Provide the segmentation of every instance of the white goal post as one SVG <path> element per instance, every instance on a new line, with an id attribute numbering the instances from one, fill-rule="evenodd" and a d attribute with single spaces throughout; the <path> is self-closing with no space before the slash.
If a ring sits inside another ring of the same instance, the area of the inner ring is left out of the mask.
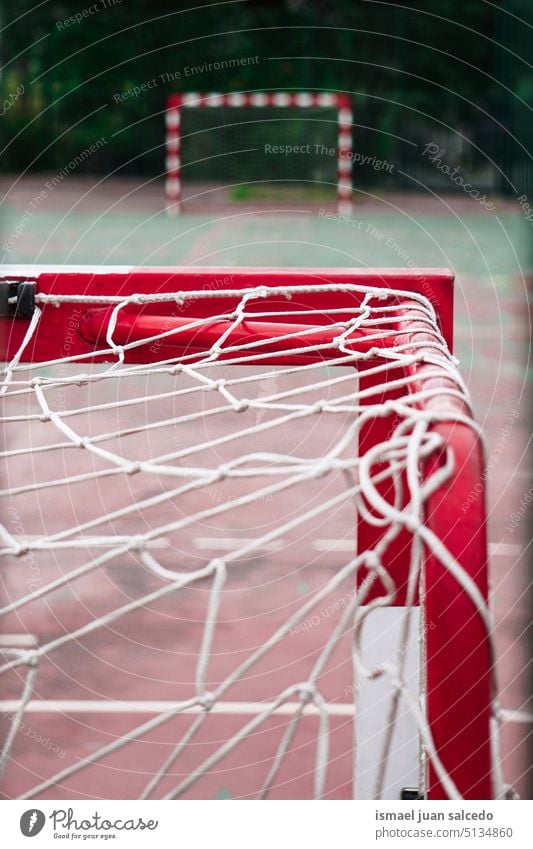
<path id="1" fill-rule="evenodd" d="M 345 94 L 326 92 L 301 92 L 263 91 L 261 92 L 203 93 L 192 92 L 175 94 L 168 97 L 166 115 L 166 209 L 169 214 L 178 215 L 182 210 L 182 199 L 183 140 L 187 137 L 183 130 L 183 111 L 194 109 L 211 110 L 217 108 L 255 110 L 299 110 L 298 114 L 302 119 L 305 110 L 323 110 L 332 110 L 336 117 L 336 144 L 332 148 L 322 145 L 313 147 L 322 147 L 322 158 L 329 157 L 333 151 L 336 167 L 336 207 L 339 214 L 350 214 L 352 198 L 352 122 L 353 116 L 350 97 Z M 226 153 L 250 153 L 249 149 L 241 151 L 217 151 L 215 156 L 204 157 L 203 161 L 217 157 L 221 162 Z M 251 122 L 240 122 L 241 133 L 243 125 Z M 274 141 L 281 141 L 274 133 Z M 200 134 L 194 133 L 196 137 L 195 145 Z M 305 134 L 306 142 L 310 138 Z M 224 128 L 224 124 L 216 130 Z"/>

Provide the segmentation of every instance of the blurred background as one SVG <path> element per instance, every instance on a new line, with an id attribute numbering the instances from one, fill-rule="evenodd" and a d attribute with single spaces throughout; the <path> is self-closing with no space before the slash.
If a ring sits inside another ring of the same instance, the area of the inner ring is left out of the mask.
<path id="1" fill-rule="evenodd" d="M 1 123 L 2 171 L 41 171 L 59 169 L 87 146 L 103 136 L 108 142 L 77 169 L 77 173 L 162 178 L 163 113 L 168 93 L 185 91 L 324 90 L 347 92 L 353 97 L 358 150 L 396 164 L 391 172 L 359 168 L 355 179 L 359 185 L 393 189 L 461 190 L 420 158 L 420 149 L 430 140 L 446 150 L 446 162 L 474 180 L 478 189 L 510 196 L 531 192 L 533 179 L 530 156 L 532 137 L 531 107 L 533 82 L 527 51 L 531 41 L 531 5 L 529 0 L 490 3 L 479 0 L 429 2 L 412 4 L 351 0 L 232 0 L 220 3 L 159 0 L 109 0 L 35 3 L 30 0 L 12 0 L 3 3 L 1 41 L 1 87 L 4 112 Z M 243 57 L 258 57 L 256 61 L 221 70 L 204 66 Z M 155 79 L 157 83 L 142 93 L 117 103 L 115 96 Z"/>
<path id="2" fill-rule="evenodd" d="M 506 780 L 530 799 L 531 679 L 530 521 L 533 498 L 528 454 L 531 434 L 530 367 L 533 200 L 533 77 L 531 61 L 533 14 L 532 0 L 433 0 L 399 3 L 376 0 L 161 0 L 0 0 L 0 253 L 5 270 L 18 263 L 237 266 L 450 267 L 455 275 L 455 348 L 477 417 L 487 436 L 487 480 L 492 593 L 501 705 L 527 719 L 503 726 L 503 764 Z M 240 149 L 274 143 L 315 141 L 315 129 L 336 144 L 336 118 L 319 115 L 312 134 L 306 116 L 294 114 L 272 133 L 266 116 L 256 125 L 236 123 L 227 137 L 208 124 L 192 130 L 190 156 L 198 178 L 213 181 L 227 154 L 233 154 L 232 192 L 214 207 L 192 208 L 173 220 L 165 214 L 165 103 L 170 93 L 204 92 L 335 92 L 351 99 L 353 210 L 344 220 L 320 214 L 326 201 L 334 211 L 335 158 L 328 158 L 329 171 L 308 172 L 305 157 L 265 158 L 250 171 Z M 80 729 L 81 755 L 103 743 L 109 724 Z M 268 180 L 281 176 L 290 186 L 288 195 L 265 198 L 255 185 L 265 174 Z M 222 782 L 207 791 L 217 799 L 237 795 L 242 791 Z M 296 579 L 284 592 L 290 603 L 307 592 Z M 312 179 L 312 191 L 301 201 L 297 181 Z M 337 570 L 340 561 L 330 550 L 324 569 Z M 309 572 L 305 581 L 319 585 L 322 574 Z M 107 775 L 110 785 L 120 796 L 116 775 Z M 43 756 L 34 746 L 29 763 Z M 47 736 L 60 737 L 60 726 Z"/>

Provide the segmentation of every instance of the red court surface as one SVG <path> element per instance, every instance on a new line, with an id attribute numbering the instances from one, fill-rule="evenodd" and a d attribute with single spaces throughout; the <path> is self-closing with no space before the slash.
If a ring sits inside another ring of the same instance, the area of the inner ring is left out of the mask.
<path id="1" fill-rule="evenodd" d="M 164 597 L 79 640 L 58 649 L 42 661 L 32 701 L 17 734 L 2 790 L 5 799 L 17 796 L 156 716 L 167 704 L 191 695 L 210 588 L 205 584 Z M 524 450 L 529 437 L 529 422 L 524 395 L 524 350 L 531 334 L 521 277 L 507 278 L 498 295 L 498 309 L 489 301 L 481 274 L 464 273 L 458 287 L 455 349 L 466 366 L 465 376 L 487 438 L 490 567 L 501 706 L 505 711 L 530 710 L 527 666 L 531 648 L 523 635 L 529 623 L 527 518 L 513 519 L 530 487 Z M 353 542 L 353 513 L 345 505 L 236 566 L 224 593 L 206 682 L 211 689 L 350 558 Z M 305 679 L 326 636 L 338 621 L 340 609 L 331 610 L 332 602 L 353 591 L 348 579 L 321 605 L 318 618 L 308 629 L 288 636 L 224 696 L 228 709 L 213 711 L 195 739 L 157 787 L 153 797 L 170 792 L 218 746 L 292 682 Z M 161 585 L 131 554 L 123 558 L 10 615 L 3 625 L 3 634 L 32 634 L 39 645 Z M 42 792 L 41 798 L 137 798 L 197 715 L 175 717 L 79 773 Z M 291 717 L 290 708 L 268 717 L 262 727 L 186 791 L 184 798 L 254 798 L 260 789 Z M 191 569 L 226 552 L 235 540 L 245 540 L 270 523 L 292 514 L 294 493 L 265 502 L 258 501 L 243 519 L 218 517 L 154 550 L 167 568 Z M 78 484 L 62 501 L 59 490 L 13 497 L 8 516 L 12 533 L 48 533 L 118 507 L 122 497 L 113 478 L 101 478 L 97 486 Z M 331 718 L 330 763 L 325 798 L 350 798 L 353 749 L 351 649 L 349 637 L 339 642 L 322 684 L 323 693 L 339 710 Z M 123 212 L 155 213 L 161 206 L 161 185 L 124 184 L 132 194 L 124 201 L 115 184 L 95 193 L 82 181 L 71 181 L 70 195 L 53 195 L 57 212 L 64 212 L 79 200 L 79 211 L 98 212 L 107 199 Z M 290 757 L 277 775 L 271 798 L 312 798 L 318 718 L 312 714 L 302 720 Z M 26 592 L 32 578 L 44 583 L 84 563 L 86 551 L 65 550 L 57 561 L 39 552 L 31 562 L 12 559 L 4 576 L 3 596 L 12 599 Z M 531 723 L 523 722 L 502 726 L 502 763 L 505 780 L 527 799 Z M 9 473 L 9 487 L 22 480 L 42 480 L 72 472 L 72 457 L 64 453 L 20 458 Z M 143 409 L 100 412 L 97 425 L 101 432 L 118 429 L 121 418 L 156 421 L 184 411 L 161 398 Z M 236 496 L 240 490 L 223 491 L 224 484 L 180 504 L 155 507 L 157 522 Z M 279 448 L 315 451 L 335 437 L 318 416 L 313 432 L 287 431 Z M 5 734 L 22 691 L 24 666 L 2 680 L 0 717 Z M 128 438 L 131 452 L 162 451 L 176 437 L 170 428 Z M 38 428 L 30 434 L 13 424 L 6 429 L 6 450 L 30 442 L 37 448 L 51 438 Z M 129 534 L 151 523 L 148 512 L 112 522 L 98 533 Z M 395 196 L 395 206 L 423 215 L 435 213 L 435 202 L 410 196 Z M 299 496 L 310 504 L 333 494 L 338 483 L 319 482 Z M 128 495 L 140 499 L 158 494 L 153 479 L 148 489 L 133 475 L 128 481 Z M 12 208 L 22 210 L 34 188 L 28 181 L 10 192 Z M 189 262 L 208 248 L 210 235 L 205 233 L 189 246 Z M 473 206 L 460 198 L 449 201 L 457 213 L 467 215 Z M 372 215 L 381 204 L 375 199 L 361 205 L 361 214 Z M 82 403 L 80 390 L 73 387 L 66 407 Z M 148 390 L 142 379 L 127 392 L 143 394 Z M 195 441 L 199 434 L 193 427 L 179 439 Z M 50 701 L 47 711 L 40 710 L 39 700 Z M 87 468 L 78 458 L 78 472 Z M 255 448 L 254 440 L 240 447 Z"/>

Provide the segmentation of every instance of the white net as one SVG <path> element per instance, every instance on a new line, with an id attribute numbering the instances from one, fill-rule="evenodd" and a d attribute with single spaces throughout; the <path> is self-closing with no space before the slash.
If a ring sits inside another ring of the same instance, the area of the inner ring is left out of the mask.
<path id="1" fill-rule="evenodd" d="M 191 198 L 190 204 L 211 204 L 222 199 L 232 202 L 288 202 L 294 204 L 300 201 L 335 202 L 337 194 L 337 155 L 338 109 L 322 107 L 289 109 L 281 107 L 187 107 L 181 109 L 180 154 L 184 196 Z"/>
<path id="2" fill-rule="evenodd" d="M 6 477 L 2 491 L 3 634 L 32 635 L 33 643 L 4 645 L 1 665 L 4 793 L 11 796 L 189 797 L 346 798 L 367 782 L 371 796 L 386 797 L 393 772 L 401 787 L 415 782 L 422 793 L 428 756 L 451 797 L 459 794 L 440 761 L 424 711 L 424 678 L 418 674 L 418 654 L 425 623 L 416 616 L 414 593 L 420 582 L 424 549 L 432 551 L 471 599 L 488 628 L 488 610 L 475 584 L 423 521 L 427 498 L 453 473 L 452 461 L 425 477 L 421 467 L 442 442 L 432 426 L 453 416 L 476 429 L 468 415 L 445 413 L 427 402 L 440 395 L 468 401 L 457 367 L 443 340 L 431 302 L 414 293 L 399 314 L 398 303 L 406 295 L 367 286 L 309 286 L 116 297 L 40 295 L 21 350 L 3 372 Z M 87 303 L 108 309 L 98 351 L 108 362 L 93 363 L 93 356 L 24 364 L 21 351 L 38 339 L 44 313 L 67 302 L 79 316 Z M 386 570 L 387 551 L 401 531 L 411 536 L 406 558 L 409 589 L 394 634 L 385 632 L 386 654 L 366 653 L 365 638 L 372 633 L 371 621 L 395 600 L 395 578 Z M 178 327 L 163 323 L 158 333 L 119 339 L 118 329 L 128 310 L 173 303 L 178 317 L 185 306 L 210 304 L 209 316 L 186 319 Z M 355 537 L 356 515 L 385 530 L 373 551 L 358 551 Z M 388 422 L 388 438 L 361 455 L 357 447 L 363 429 L 377 417 Z M 353 308 L 330 312 L 324 339 L 323 297 L 340 290 L 357 293 Z M 303 329 L 286 337 L 275 324 L 297 320 L 297 299 L 317 297 L 317 309 L 306 306 Z M 415 322 L 425 339 L 398 337 L 399 320 Z M 414 766 L 406 764 L 401 725 L 415 742 Z M 356 708 L 379 722 L 354 735 Z M 127 361 L 141 347 L 151 349 L 153 363 Z M 427 382 L 422 389 L 412 369 L 423 359 Z M 196 346 L 174 347 L 188 330 Z M 235 302 L 230 311 L 216 309 L 221 296 Z M 262 339 L 245 331 L 261 321 Z M 395 396 L 384 405 L 383 392 L 393 388 Z M 358 756 L 358 746 L 368 750 L 369 763 Z M 445 375 L 446 389 L 430 382 Z M 364 565 L 366 580 L 356 580 Z"/>

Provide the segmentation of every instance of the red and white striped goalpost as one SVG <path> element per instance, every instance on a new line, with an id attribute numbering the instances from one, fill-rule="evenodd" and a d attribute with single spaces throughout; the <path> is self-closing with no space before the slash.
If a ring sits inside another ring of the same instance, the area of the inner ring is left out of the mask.
<path id="1" fill-rule="evenodd" d="M 337 110 L 337 211 L 341 214 L 350 214 L 352 206 L 352 137 L 351 133 L 353 114 L 349 95 L 327 92 L 279 92 L 265 91 L 260 92 L 204 93 L 193 92 L 174 94 L 168 97 L 166 115 L 166 212 L 171 215 L 179 215 L 182 198 L 182 168 L 181 149 L 182 145 L 181 110 L 188 108 L 212 108 L 221 107 L 244 108 L 285 107 L 289 109 L 308 108 L 331 108 Z"/>

